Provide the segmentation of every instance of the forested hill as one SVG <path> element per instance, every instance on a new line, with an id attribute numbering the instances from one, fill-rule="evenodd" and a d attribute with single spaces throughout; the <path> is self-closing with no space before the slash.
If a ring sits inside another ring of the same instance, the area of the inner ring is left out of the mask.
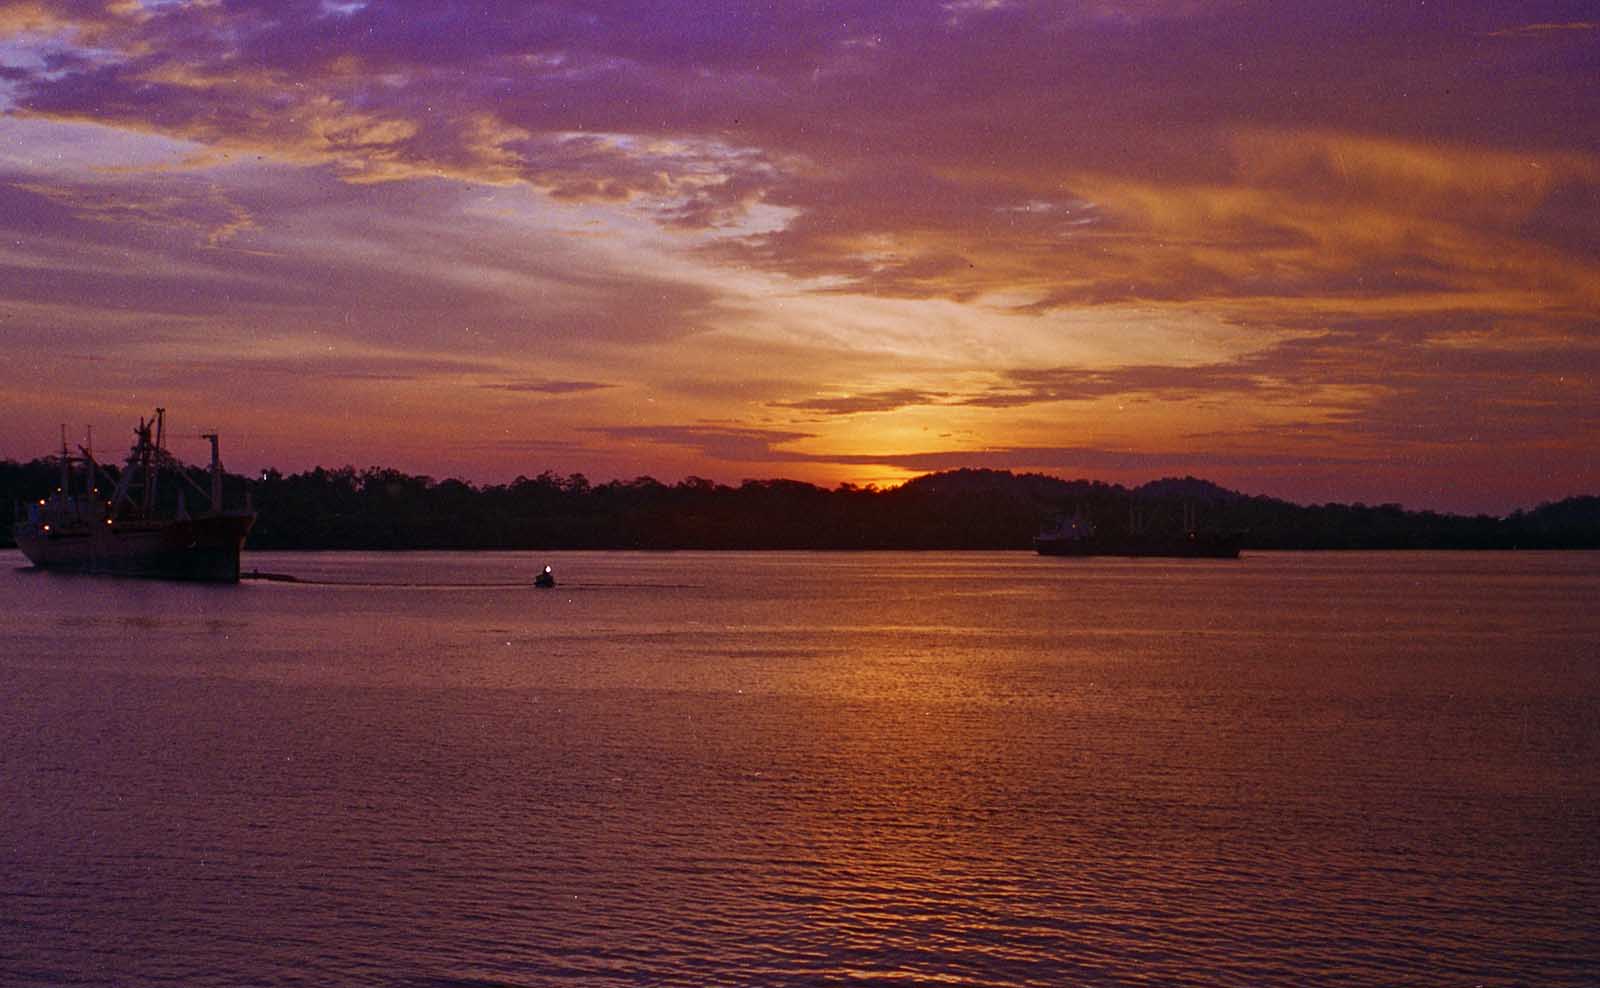
<path id="1" fill-rule="evenodd" d="M 1099 482 L 985 470 L 960 470 L 927 475 L 888 491 L 844 485 L 831 490 L 789 480 L 748 481 L 733 487 L 695 478 L 668 485 L 647 477 L 591 485 L 583 475 L 520 477 L 507 485 L 484 486 L 405 474 L 388 468 L 346 468 L 285 475 L 269 470 L 261 479 L 227 476 L 226 501 L 240 504 L 247 489 L 260 516 L 249 542 L 252 548 L 317 549 L 505 548 L 910 549 L 1027 549 L 1042 522 L 1061 512 L 1082 511 L 1105 532 L 1126 531 L 1136 511 L 1147 530 L 1177 530 L 1186 504 L 1192 505 L 1201 528 L 1242 532 L 1246 549 L 1419 548 L 1600 548 L 1600 496 L 1575 497 L 1503 518 L 1408 511 L 1396 505 L 1300 505 L 1272 498 L 1245 495 L 1196 478 L 1163 479 L 1131 489 Z M 0 462 L 0 516 L 8 539 L 14 502 L 39 497 L 54 489 L 56 473 L 49 461 Z M 192 474 L 204 486 L 203 470 Z"/>

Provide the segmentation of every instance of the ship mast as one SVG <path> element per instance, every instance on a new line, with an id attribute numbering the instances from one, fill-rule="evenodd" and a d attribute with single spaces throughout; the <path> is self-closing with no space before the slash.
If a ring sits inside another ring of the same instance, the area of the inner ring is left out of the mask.
<path id="1" fill-rule="evenodd" d="M 60 482 L 57 490 L 64 499 L 70 495 L 70 456 L 67 439 L 66 424 L 61 424 Z"/>
<path id="2" fill-rule="evenodd" d="M 144 493 L 144 509 L 147 516 L 152 514 L 157 504 L 157 490 L 161 452 L 164 447 L 164 408 L 158 407 L 156 411 L 154 447 L 146 449 L 144 456 L 145 488 Z M 145 436 L 148 443 L 148 429 Z"/>
<path id="3" fill-rule="evenodd" d="M 157 409 L 157 418 L 148 421 L 141 417 L 135 430 L 136 442 L 129 453 L 124 470 L 113 495 L 113 502 L 119 509 L 125 502 L 135 510 L 148 517 L 155 505 L 157 464 L 156 459 L 156 447 L 152 439 L 152 435 L 165 409 Z M 136 488 L 139 494 L 137 501 L 133 496 Z"/>
<path id="4" fill-rule="evenodd" d="M 201 434 L 201 438 L 209 440 L 211 449 L 210 482 L 211 487 L 210 496 L 212 513 L 217 514 L 222 513 L 222 472 L 219 451 L 219 435 L 215 433 Z"/>

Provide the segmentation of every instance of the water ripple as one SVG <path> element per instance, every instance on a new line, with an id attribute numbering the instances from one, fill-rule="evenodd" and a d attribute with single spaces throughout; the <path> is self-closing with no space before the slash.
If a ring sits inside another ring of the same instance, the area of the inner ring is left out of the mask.
<path id="1" fill-rule="evenodd" d="M 809 986 L 1591 986 L 1600 982 L 1600 713 L 1600 670 L 1593 661 L 1600 572 L 1517 555 L 1451 563 L 1262 556 L 1228 569 L 1033 567 L 1019 556 L 661 557 L 575 555 L 559 563 L 581 583 L 654 588 L 546 599 L 495 589 L 431 594 L 381 583 L 496 583 L 478 559 L 313 558 L 319 577 L 367 584 L 327 593 L 276 587 L 226 599 L 174 587 L 158 618 L 147 617 L 150 585 L 118 593 L 35 579 L 0 587 L 17 606 L 0 616 L 0 982 L 8 985 Z"/>

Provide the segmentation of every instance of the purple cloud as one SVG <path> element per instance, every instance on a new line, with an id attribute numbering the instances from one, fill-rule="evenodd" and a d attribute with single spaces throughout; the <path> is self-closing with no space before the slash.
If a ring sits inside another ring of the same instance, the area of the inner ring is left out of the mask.
<path id="1" fill-rule="evenodd" d="M 310 346 L 335 355 L 304 378 L 424 384 L 466 374 L 484 422 L 507 403 L 491 393 L 589 394 L 613 416 L 580 435 L 726 460 L 772 461 L 809 428 L 912 407 L 947 409 L 1004 451 L 1035 406 L 1134 396 L 1173 407 L 1148 450 L 1173 449 L 1188 407 L 1226 401 L 1246 410 L 1215 443 L 1296 442 L 1301 462 L 1493 441 L 1528 456 L 1541 430 L 1577 462 L 1595 427 L 1587 393 L 1598 339 L 1600 116 L 1591 112 L 1600 68 L 1592 11 L 1575 1 L 1408 6 L 1342 2 L 1289 11 L 1260 2 L 833 4 L 584 2 L 336 3 L 314 0 L 135 5 L 69 0 L 0 7 L 2 124 L 56 129 L 78 165 L 43 148 L 0 147 L 0 319 L 15 357 L 56 376 L 63 352 L 117 353 L 122 369 L 153 362 L 286 379 Z M 1118 346 L 1111 317 L 1094 322 L 1101 346 L 1079 347 L 1058 317 L 1094 309 L 1157 325 L 1194 318 L 1229 327 L 1238 358 L 1205 364 Z M 801 297 L 857 351 L 799 381 L 777 300 Z M 917 339 L 916 375 L 838 377 L 833 366 L 865 367 L 874 325 L 857 311 L 862 297 L 906 303 L 887 335 Z M 641 419 L 605 380 L 695 402 L 657 414 L 688 427 Z M 1286 440 L 1279 424 L 1299 401 L 1305 426 Z M 236 376 L 217 401 L 261 385 Z M 244 346 L 252 359 L 234 362 L 209 351 Z M 707 365 L 686 369 L 691 343 Z"/>

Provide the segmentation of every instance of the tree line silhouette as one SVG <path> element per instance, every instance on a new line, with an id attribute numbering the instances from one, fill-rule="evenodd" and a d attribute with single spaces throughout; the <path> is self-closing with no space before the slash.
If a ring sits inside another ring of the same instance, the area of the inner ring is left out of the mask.
<path id="1" fill-rule="evenodd" d="M 436 480 L 387 468 L 345 467 L 285 474 L 269 469 L 258 477 L 225 475 L 224 503 L 238 505 L 248 493 L 259 516 L 247 546 L 271 549 L 1027 549 L 1042 523 L 1061 513 L 1081 512 L 1106 533 L 1127 532 L 1135 516 L 1145 531 L 1178 531 L 1187 504 L 1203 529 L 1241 533 L 1245 549 L 1437 549 L 1600 548 L 1600 496 L 1575 497 L 1502 517 L 1410 511 L 1398 505 L 1330 504 L 1304 506 L 1271 497 L 1244 495 L 1192 477 L 1164 479 L 1136 487 L 1002 471 L 966 469 L 930 474 L 891 489 L 843 485 L 830 489 L 792 480 L 749 480 L 733 487 L 694 476 L 670 485 L 649 477 L 592 484 L 583 474 L 520 476 L 507 485 L 474 485 L 458 479 Z M 0 508 L 8 518 L 0 537 L 8 545 L 14 504 L 53 492 L 60 470 L 48 459 L 23 463 L 0 461 Z M 206 486 L 205 470 L 189 466 L 192 479 Z M 180 485 L 166 485 L 169 500 Z"/>

